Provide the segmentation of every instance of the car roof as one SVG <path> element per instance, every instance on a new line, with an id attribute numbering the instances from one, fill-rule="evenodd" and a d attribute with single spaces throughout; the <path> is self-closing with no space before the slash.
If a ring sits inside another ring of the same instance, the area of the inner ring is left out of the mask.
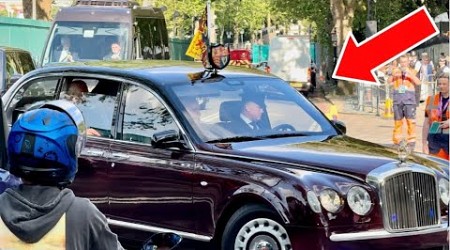
<path id="1" fill-rule="evenodd" d="M 66 64 L 53 64 L 35 71 L 29 76 L 32 77 L 37 74 L 54 73 L 62 72 L 71 73 L 91 73 L 96 74 L 100 73 L 105 75 L 123 77 L 137 80 L 150 81 L 158 85 L 163 85 L 191 81 L 194 74 L 206 71 L 200 62 L 161 60 L 137 60 L 133 61 L 111 61 L 81 62 Z M 277 78 L 274 76 L 258 70 L 239 67 L 230 66 L 225 69 L 217 73 L 230 79 L 235 78 L 248 77 L 246 78 L 256 77 Z"/>
<path id="2" fill-rule="evenodd" d="M 73 6 L 65 8 L 61 8 L 58 12 L 54 20 L 56 21 L 73 21 L 96 22 L 131 22 L 131 18 L 130 9 L 128 8 L 109 6 Z"/>

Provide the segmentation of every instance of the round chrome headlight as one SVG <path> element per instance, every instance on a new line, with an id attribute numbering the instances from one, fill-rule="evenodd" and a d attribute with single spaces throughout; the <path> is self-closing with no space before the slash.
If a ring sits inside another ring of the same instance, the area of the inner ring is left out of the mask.
<path id="1" fill-rule="evenodd" d="M 369 193 L 363 188 L 359 186 L 355 186 L 351 188 L 350 188 L 347 194 L 347 201 L 352 211 L 357 214 L 362 216 L 367 215 L 370 211 L 373 205 Z"/>
<path id="2" fill-rule="evenodd" d="M 321 208 L 319 200 L 316 195 L 313 191 L 308 191 L 307 194 L 307 201 L 309 205 L 314 212 L 319 213 L 321 212 Z"/>
<path id="3" fill-rule="evenodd" d="M 328 211 L 329 212 L 334 213 L 338 212 L 341 208 L 343 204 L 343 201 L 337 192 L 331 189 L 325 189 L 321 191 L 319 196 L 320 202 L 324 209 Z"/>
<path id="4" fill-rule="evenodd" d="M 449 205 L 449 201 L 450 197 L 449 190 L 450 189 L 449 185 L 449 181 L 444 179 L 440 179 L 439 184 L 439 189 L 440 197 L 442 201 L 445 205 Z"/>

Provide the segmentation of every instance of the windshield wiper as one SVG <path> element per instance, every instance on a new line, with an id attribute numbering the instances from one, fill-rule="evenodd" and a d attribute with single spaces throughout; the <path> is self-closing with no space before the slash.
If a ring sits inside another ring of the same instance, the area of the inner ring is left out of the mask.
<path id="1" fill-rule="evenodd" d="M 308 136 L 308 134 L 302 133 L 286 133 L 282 134 L 272 134 L 258 137 L 262 139 L 275 138 L 292 137 L 304 136 Z"/>
<path id="2" fill-rule="evenodd" d="M 223 138 L 207 141 L 205 142 L 208 143 L 219 143 L 236 142 L 240 142 L 249 141 L 260 140 L 264 139 L 264 137 L 258 136 L 234 136 L 236 137 L 231 137 Z"/>
<path id="3" fill-rule="evenodd" d="M 268 135 L 252 136 L 240 136 L 230 137 L 206 141 L 206 143 L 219 143 L 236 142 L 240 142 L 258 140 L 270 139 L 274 138 L 293 137 L 304 136 L 308 136 L 308 134 L 302 133 L 286 133 L 284 134 L 272 134 Z"/>

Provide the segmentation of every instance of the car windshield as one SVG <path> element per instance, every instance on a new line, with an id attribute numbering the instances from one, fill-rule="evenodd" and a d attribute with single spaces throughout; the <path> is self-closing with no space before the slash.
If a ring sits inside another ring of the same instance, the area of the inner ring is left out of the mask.
<path id="1" fill-rule="evenodd" d="M 327 119 L 309 102 L 299 93 L 282 80 L 271 78 L 250 78 L 238 78 L 230 79 L 224 78 L 214 82 L 204 82 L 198 81 L 193 84 L 187 83 L 168 87 L 168 91 L 172 92 L 179 109 L 183 115 L 189 126 L 203 142 L 233 142 L 274 138 L 316 135 L 337 135 L 336 131 Z"/>
<path id="2" fill-rule="evenodd" d="M 120 48 L 120 59 L 124 59 L 128 52 L 127 46 L 129 35 L 129 25 L 124 23 L 92 22 L 55 22 L 44 54 L 43 65 L 50 63 L 95 60 L 102 60 L 111 56 L 113 48 L 117 50 L 117 44 Z M 66 58 L 69 54 L 71 61 Z M 68 52 L 61 52 L 64 50 Z"/>

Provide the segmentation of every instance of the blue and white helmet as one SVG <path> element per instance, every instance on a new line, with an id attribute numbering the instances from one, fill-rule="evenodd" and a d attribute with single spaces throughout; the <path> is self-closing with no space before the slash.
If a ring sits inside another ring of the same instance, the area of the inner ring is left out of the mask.
<path id="1" fill-rule="evenodd" d="M 25 112 L 14 124 L 11 129 L 8 140 L 8 157 L 10 164 L 10 172 L 15 175 L 23 178 L 37 184 L 63 187 L 73 182 L 76 173 L 78 169 L 77 160 L 86 141 L 86 126 L 81 111 L 72 103 L 67 101 L 59 100 L 49 102 L 44 104 L 38 108 Z"/>

